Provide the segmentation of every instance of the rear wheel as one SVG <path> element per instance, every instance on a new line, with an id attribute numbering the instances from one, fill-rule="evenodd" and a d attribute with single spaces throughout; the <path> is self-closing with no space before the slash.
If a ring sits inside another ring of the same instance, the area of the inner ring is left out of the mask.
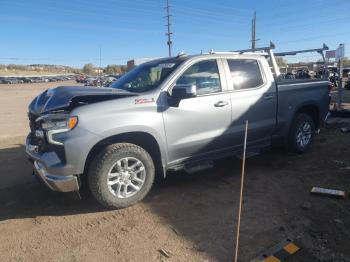
<path id="1" fill-rule="evenodd" d="M 153 185 L 155 174 L 154 164 L 150 155 L 142 148 L 136 145 L 127 143 L 118 143 L 106 147 L 97 155 L 91 165 L 88 176 L 89 187 L 93 196 L 103 205 L 109 208 L 122 208 L 130 206 L 143 199 L 147 194 Z"/>
<path id="2" fill-rule="evenodd" d="M 301 113 L 296 115 L 292 123 L 289 134 L 288 143 L 289 150 L 298 153 L 303 153 L 307 151 L 311 145 L 313 141 L 315 134 L 315 124 L 313 120 L 309 115 Z"/>

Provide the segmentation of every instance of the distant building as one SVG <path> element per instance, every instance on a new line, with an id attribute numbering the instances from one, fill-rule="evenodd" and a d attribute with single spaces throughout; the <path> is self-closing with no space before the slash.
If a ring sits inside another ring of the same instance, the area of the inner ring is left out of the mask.
<path id="1" fill-rule="evenodd" d="M 149 61 L 156 59 L 160 58 L 159 57 L 155 57 L 153 58 L 142 58 L 134 59 L 127 61 L 127 69 L 128 71 L 134 67 Z"/>
<path id="2" fill-rule="evenodd" d="M 94 68 L 94 70 L 93 68 L 94 72 L 98 74 L 103 73 L 103 69 L 101 68 Z"/>

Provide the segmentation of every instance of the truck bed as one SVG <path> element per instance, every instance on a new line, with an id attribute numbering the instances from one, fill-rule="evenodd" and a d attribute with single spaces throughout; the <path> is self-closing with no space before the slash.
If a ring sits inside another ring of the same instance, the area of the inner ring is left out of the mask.
<path id="1" fill-rule="evenodd" d="M 284 79 L 276 81 L 276 93 L 278 97 L 277 110 L 276 119 L 277 117 L 277 124 L 275 136 L 284 136 L 289 129 L 289 123 L 292 123 L 291 119 L 300 108 L 310 105 L 310 111 L 315 110 L 315 116 L 319 116 L 314 120 L 317 128 L 322 126 L 329 110 L 330 95 L 329 93 L 328 80 L 318 79 L 313 80 L 307 79 Z M 301 104 L 300 101 L 304 101 Z"/>

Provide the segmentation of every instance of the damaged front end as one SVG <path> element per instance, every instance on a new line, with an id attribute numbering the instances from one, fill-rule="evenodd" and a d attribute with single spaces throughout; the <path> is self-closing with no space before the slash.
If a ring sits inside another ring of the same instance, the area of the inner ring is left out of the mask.
<path id="1" fill-rule="evenodd" d="M 61 133 L 70 131 L 78 124 L 78 116 L 70 116 L 70 112 L 75 108 L 89 104 L 132 96 L 137 96 L 138 94 L 116 89 L 110 88 L 83 87 L 81 86 L 62 86 L 52 89 L 48 89 L 34 99 L 29 106 L 29 110 L 28 115 L 30 123 L 30 136 L 34 151 L 43 152 L 48 144 L 55 145 L 62 145 L 62 143 L 54 139 L 54 135 Z"/>
<path id="2" fill-rule="evenodd" d="M 87 104 L 95 103 L 108 100 L 122 98 L 132 96 L 137 96 L 138 94 L 117 89 L 109 88 L 84 87 L 80 86 L 62 86 L 53 89 L 49 89 L 45 91 L 34 99 L 29 106 L 29 112 L 35 115 L 39 116 L 39 115 L 54 111 L 70 111 L 76 107 Z"/>
<path id="3" fill-rule="evenodd" d="M 67 152 L 71 153 L 75 150 L 79 149 L 69 148 L 64 144 L 69 139 L 82 139 L 91 140 L 91 135 L 76 128 L 79 122 L 79 117 L 71 114 L 73 109 L 81 106 L 113 99 L 116 99 L 138 95 L 134 93 L 108 88 L 82 87 L 59 87 L 54 89 L 48 89 L 33 100 L 29 106 L 28 114 L 30 129 L 30 133 L 27 138 L 26 145 L 26 151 L 34 165 L 34 171 L 38 177 L 42 179 L 49 188 L 56 191 L 67 192 L 78 191 L 80 187 L 79 175 L 76 171 L 75 166 L 68 162 L 66 158 Z"/>

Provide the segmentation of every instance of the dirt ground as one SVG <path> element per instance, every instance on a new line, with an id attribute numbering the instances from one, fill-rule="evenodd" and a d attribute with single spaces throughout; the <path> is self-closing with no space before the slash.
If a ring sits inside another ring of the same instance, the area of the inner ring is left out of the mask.
<path id="1" fill-rule="evenodd" d="M 216 162 L 214 168 L 192 175 L 181 173 L 171 174 L 166 180 L 157 183 L 147 198 L 141 203 L 126 209 L 115 211 L 104 210 L 89 197 L 79 201 L 73 200 L 68 196 L 48 191 L 31 176 L 31 166 L 26 159 L 23 143 L 28 129 L 26 114 L 28 102 L 51 84 L 0 86 L 0 233 L 0 261 L 233 261 L 236 218 L 238 206 L 240 175 L 240 160 L 233 158 Z M 302 155 L 289 154 L 279 150 L 273 150 L 247 160 L 244 201 L 241 230 L 240 261 L 249 261 L 268 248 L 287 238 L 293 239 L 302 249 L 287 261 L 350 261 L 350 201 L 309 194 L 312 185 L 350 191 L 350 160 L 349 156 L 350 134 L 341 133 L 339 127 L 350 126 L 350 121 L 332 119 L 332 124 L 322 130 L 309 153 Z M 161 248 L 169 254 L 169 259 L 160 253 Z"/>

